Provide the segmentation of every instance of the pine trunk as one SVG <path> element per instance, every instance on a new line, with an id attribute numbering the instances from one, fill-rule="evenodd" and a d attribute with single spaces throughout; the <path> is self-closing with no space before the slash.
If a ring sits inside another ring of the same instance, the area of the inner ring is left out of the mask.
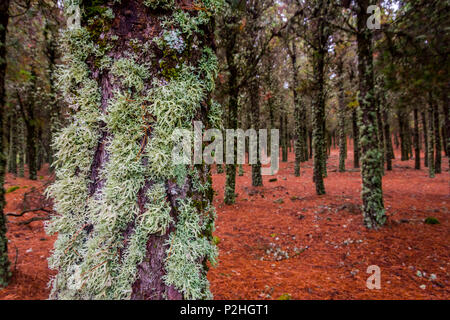
<path id="1" fill-rule="evenodd" d="M 426 114 L 425 112 L 421 112 L 422 128 L 423 133 L 424 149 L 425 153 L 424 158 L 424 166 L 427 167 L 428 167 L 428 139 L 429 141 L 428 134 L 427 123 Z"/>
<path id="2" fill-rule="evenodd" d="M 416 170 L 420 170 L 420 147 L 419 130 L 419 126 L 418 111 L 416 107 L 413 112 L 414 112 L 414 140 L 415 160 L 415 168 Z"/>
<path id="3" fill-rule="evenodd" d="M 366 23 L 369 16 L 367 12 L 368 6 L 374 4 L 375 1 L 363 0 L 358 0 L 357 24 L 358 30 L 357 37 L 358 47 L 357 51 L 358 57 L 359 92 L 360 118 L 359 116 L 360 132 L 361 157 L 362 193 L 364 222 L 367 228 L 377 228 L 385 223 L 386 219 L 383 200 L 381 157 L 383 156 L 379 148 L 378 142 L 377 109 L 375 98 L 372 41 L 372 31 L 366 27 Z"/>
<path id="4" fill-rule="evenodd" d="M 17 175 L 17 124 L 16 115 L 14 114 L 13 113 L 10 119 L 10 125 L 9 146 L 9 155 L 8 168 L 8 172 Z"/>
<path id="5" fill-rule="evenodd" d="M 385 155 L 386 167 L 388 171 L 392 171 L 392 159 L 394 159 L 393 148 L 392 143 L 390 126 L 389 122 L 387 109 L 386 106 L 383 106 L 383 116 L 384 128 L 385 150 Z"/>
<path id="6" fill-rule="evenodd" d="M 446 135 L 446 139 L 444 142 L 444 147 L 445 145 L 447 152 L 446 152 L 448 159 L 449 169 L 450 171 L 450 105 L 448 95 L 449 95 L 449 91 L 447 90 L 443 90 L 442 97 L 443 107 L 444 123 Z"/>
<path id="7" fill-rule="evenodd" d="M 251 117 L 252 121 L 251 122 L 251 126 L 258 134 L 260 127 L 260 109 L 259 90 L 259 86 L 256 78 L 250 82 L 250 89 Z M 254 146 L 249 146 L 255 148 L 256 148 L 257 162 L 256 164 L 252 164 L 252 186 L 262 186 L 263 184 L 261 172 L 261 164 L 259 154 L 259 145 Z M 259 141 L 259 134 L 256 140 Z"/>
<path id="8" fill-rule="evenodd" d="M 352 118 L 353 138 L 353 142 L 354 140 L 353 147 L 353 158 L 354 168 L 359 168 L 360 166 L 360 159 L 359 161 L 360 156 L 359 131 L 357 116 L 358 109 L 354 108 L 352 112 Z"/>
<path id="9" fill-rule="evenodd" d="M 8 283 L 11 274 L 9 268 L 10 265 L 8 257 L 8 240 L 6 236 L 6 218 L 4 215 L 3 211 L 5 204 L 5 192 L 4 188 L 6 164 L 6 158 L 4 154 L 4 143 L 5 135 L 3 127 L 3 124 L 5 112 L 5 83 L 6 61 L 6 45 L 5 47 L 8 21 L 8 16 L 9 0 L 5 0 L 0 3 L 0 288 L 5 287 Z"/>
<path id="10" fill-rule="evenodd" d="M 329 5 L 323 1 L 318 1 L 315 10 L 316 15 L 314 18 L 313 31 L 315 46 L 312 58 L 314 94 L 312 104 L 312 113 L 314 161 L 313 178 L 316 188 L 317 195 L 321 195 L 325 194 L 324 177 L 326 160 L 326 156 L 325 125 L 325 60 L 327 52 L 328 28 L 326 24 L 325 11 Z"/>
<path id="11" fill-rule="evenodd" d="M 427 149 L 428 166 L 429 176 L 430 178 L 434 178 L 435 176 L 434 161 L 434 147 L 435 143 L 434 132 L 434 116 L 433 118 L 434 111 L 432 95 L 431 91 L 429 94 L 428 115 L 428 123 L 427 134 L 428 138 L 427 143 L 428 144 Z"/>
<path id="12" fill-rule="evenodd" d="M 49 191 L 54 199 L 56 214 L 48 228 L 49 232 L 58 234 L 49 266 L 59 272 L 52 282 L 51 299 L 210 299 L 211 295 L 207 278 L 207 261 L 214 263 L 216 254 L 211 235 L 214 225 L 213 193 L 209 166 L 202 161 L 198 164 L 176 163 L 172 162 L 173 134 L 177 128 L 193 131 L 195 121 L 201 121 L 207 129 L 213 125 L 212 117 L 220 113 L 219 106 L 211 101 L 210 96 L 218 66 L 216 58 L 211 48 L 213 44 L 213 21 L 197 18 L 198 11 L 187 8 L 179 1 L 169 4 L 131 0 L 124 0 L 99 6 L 84 5 L 80 26 L 70 24 L 61 41 L 66 53 L 67 69 L 61 76 L 65 97 L 75 103 L 77 111 L 68 127 L 55 137 L 55 168 L 56 180 Z M 183 13 L 183 22 L 193 29 L 181 29 L 174 14 Z M 66 13 L 76 12 L 79 8 L 66 6 Z M 207 6 L 204 11 L 213 12 L 214 8 Z M 163 29 L 163 21 L 172 27 Z"/>
<path id="13" fill-rule="evenodd" d="M 435 103 L 434 106 L 433 114 L 434 124 L 435 146 L 435 173 L 440 174 L 442 171 L 442 147 L 440 131 L 441 126 L 440 125 L 439 112 L 439 108 L 438 103 Z"/>
<path id="14" fill-rule="evenodd" d="M 225 43 L 225 52 L 229 74 L 228 81 L 228 92 L 229 96 L 227 122 L 227 129 L 237 129 L 238 123 L 238 100 L 239 96 L 238 77 L 238 69 L 234 59 L 237 51 L 237 33 L 232 29 L 225 36 L 227 37 Z M 230 205 L 235 203 L 236 194 L 235 190 L 236 180 L 236 163 L 234 162 L 226 165 L 226 177 L 224 201 L 225 204 Z M 231 26 L 236 24 L 238 20 L 234 15 L 226 23 Z M 236 147 L 233 142 L 234 153 L 236 156 Z"/>

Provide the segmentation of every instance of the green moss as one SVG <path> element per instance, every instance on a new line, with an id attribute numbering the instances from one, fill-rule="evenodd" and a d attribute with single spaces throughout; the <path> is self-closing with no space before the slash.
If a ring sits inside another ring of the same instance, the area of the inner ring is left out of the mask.
<path id="1" fill-rule="evenodd" d="M 286 293 L 282 294 L 279 298 L 278 296 L 277 300 L 291 300 L 291 298 L 292 298 L 290 294 Z"/>
<path id="2" fill-rule="evenodd" d="M 7 189 L 6 189 L 5 193 L 7 194 L 15 191 L 21 188 L 18 186 L 12 186 L 10 187 Z"/>
<path id="3" fill-rule="evenodd" d="M 433 225 L 436 224 L 440 224 L 439 220 L 437 218 L 431 217 L 427 217 L 424 221 L 425 224 L 429 224 Z"/>

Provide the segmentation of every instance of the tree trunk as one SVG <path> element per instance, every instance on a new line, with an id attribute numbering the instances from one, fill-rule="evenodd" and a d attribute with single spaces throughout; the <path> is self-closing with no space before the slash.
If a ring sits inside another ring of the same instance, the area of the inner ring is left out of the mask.
<path id="1" fill-rule="evenodd" d="M 141 0 L 123 0 L 93 7 L 84 5 L 80 28 L 75 24 L 66 31 L 62 41 L 69 63 L 60 80 L 66 98 L 75 102 L 77 111 L 71 124 L 55 137 L 55 167 L 56 181 L 49 189 L 57 211 L 48 228 L 49 233 L 59 233 L 48 265 L 59 272 L 52 282 L 51 299 L 199 299 L 212 298 L 206 276 L 208 260 L 214 263 L 216 252 L 211 233 L 214 228 L 213 190 L 209 167 L 202 161 L 191 164 L 173 162 L 171 153 L 176 146 L 171 138 L 177 127 L 192 131 L 195 121 L 201 121 L 207 129 L 212 126 L 209 115 L 220 112 L 210 98 L 217 66 L 215 55 L 210 48 L 213 44 L 213 23 L 203 20 L 191 34 L 180 29 L 173 15 L 180 10 L 185 10 L 184 23 L 198 23 L 195 11 L 176 0 L 174 4 L 149 2 L 147 7 Z M 172 23 L 172 27 L 163 30 L 162 21 Z M 205 10 L 212 13 L 215 9 L 206 4 Z M 162 35 L 158 43 L 153 42 L 156 35 Z M 195 152 L 202 151 L 201 147 L 196 143 Z M 66 8 L 67 13 L 73 12 L 74 7 Z"/>
<path id="2" fill-rule="evenodd" d="M 435 177 L 434 161 L 434 147 L 435 143 L 434 132 L 434 118 L 433 116 L 434 112 L 433 99 L 431 91 L 429 94 L 428 117 L 428 135 L 427 133 L 428 139 L 427 153 L 428 163 L 429 175 L 430 179 Z"/>
<path id="3" fill-rule="evenodd" d="M 444 147 L 445 147 L 447 151 L 446 153 L 448 158 L 449 169 L 450 171 L 450 105 L 448 96 L 449 92 L 445 87 L 442 94 L 443 111 L 444 117 L 444 121 L 446 136 L 445 134 L 446 139 L 444 142 Z"/>
<path id="4" fill-rule="evenodd" d="M 405 161 L 409 160 L 408 151 L 407 141 L 408 139 L 407 134 L 407 130 L 406 128 L 408 120 L 404 111 L 400 110 L 399 110 L 397 114 L 399 125 L 400 144 L 401 150 L 401 161 Z"/>
<path id="5" fill-rule="evenodd" d="M 9 146 L 9 151 L 8 172 L 17 175 L 17 124 L 16 115 L 12 114 L 10 118 L 10 125 Z"/>
<path id="6" fill-rule="evenodd" d="M 440 131 L 441 126 L 440 125 L 439 112 L 439 108 L 438 103 L 435 103 L 434 106 L 433 114 L 434 124 L 435 146 L 435 173 L 440 174 L 442 171 L 442 147 Z"/>
<path id="7" fill-rule="evenodd" d="M 392 171 L 392 159 L 394 159 L 392 143 L 390 127 L 388 116 L 387 107 L 383 105 L 383 115 L 384 129 L 385 149 L 385 153 L 386 167 L 388 171 Z"/>
<path id="8" fill-rule="evenodd" d="M 358 110 L 359 109 L 355 108 L 352 111 L 352 118 L 353 138 L 353 142 L 354 140 L 353 147 L 353 151 L 354 159 L 353 157 L 354 168 L 358 168 L 360 167 L 359 160 L 360 155 L 359 134 L 359 128 L 358 124 L 357 115 Z"/>
<path id="9" fill-rule="evenodd" d="M 347 149 L 346 143 L 345 120 L 345 114 L 346 108 L 343 89 L 341 87 L 339 94 L 339 100 L 338 121 L 339 143 L 339 172 L 345 172 L 345 165 Z"/>
<path id="10" fill-rule="evenodd" d="M 416 107 L 413 112 L 414 112 L 414 140 L 415 160 L 415 168 L 416 170 L 420 170 L 420 147 L 419 130 L 419 126 L 418 111 Z"/>
<path id="11" fill-rule="evenodd" d="M 253 78 L 250 83 L 250 90 L 251 116 L 252 120 L 251 122 L 251 126 L 258 134 L 260 127 L 260 107 L 259 90 L 259 86 L 258 82 L 256 78 Z M 256 164 L 252 164 L 252 186 L 262 186 L 263 184 L 261 172 L 261 165 L 259 151 L 259 145 L 254 146 L 250 146 L 250 147 L 256 148 L 257 162 Z M 259 134 L 256 140 L 259 141 Z"/>
<path id="12" fill-rule="evenodd" d="M 18 176 L 20 177 L 24 177 L 24 172 L 25 152 L 24 153 L 25 148 L 24 145 L 25 137 L 23 120 L 20 116 L 20 118 L 18 118 L 18 133 L 17 131 L 18 139 Z"/>
<path id="13" fill-rule="evenodd" d="M 362 192 L 364 222 L 367 228 L 377 228 L 385 223 L 386 219 L 383 200 L 381 157 L 383 156 L 379 148 L 378 141 L 377 113 L 374 93 L 374 79 L 372 47 L 372 31 L 367 28 L 366 23 L 369 16 L 367 9 L 369 5 L 375 4 L 375 1 L 363 0 L 357 0 L 357 19 L 357 38 L 358 46 L 357 50 L 358 58 L 359 89 L 360 121 L 360 141 L 362 156 L 361 160 Z"/>
<path id="14" fill-rule="evenodd" d="M 314 93 L 312 106 L 313 126 L 313 138 L 314 162 L 313 179 L 315 183 L 317 196 L 325 194 L 324 177 L 325 170 L 324 165 L 326 162 L 326 151 L 324 126 L 325 120 L 325 60 L 327 52 L 327 46 L 329 31 L 326 20 L 325 13 L 329 4 L 319 1 L 314 11 L 317 15 L 313 17 L 315 19 L 312 30 L 315 43 L 316 44 L 312 54 L 313 79 L 314 89 Z"/>
<path id="15" fill-rule="evenodd" d="M 237 35 L 236 30 L 232 29 L 227 32 L 225 46 L 225 52 L 229 74 L 228 81 L 229 99 L 228 106 L 227 129 L 237 129 L 238 123 L 238 99 L 239 95 L 238 78 L 238 71 L 236 63 L 234 61 L 237 49 Z M 228 205 L 235 203 L 236 193 L 235 194 L 236 174 L 236 163 L 234 162 L 226 165 L 226 181 L 225 188 L 224 203 Z M 232 16 L 227 23 L 229 25 L 235 25 L 238 20 L 236 16 Z M 234 152 L 236 156 L 236 146 Z"/>
<path id="16" fill-rule="evenodd" d="M 0 136 L 0 213 L 0 288 L 5 287 L 8 283 L 11 273 L 9 269 L 10 264 L 8 257 L 8 241 L 6 235 L 6 218 L 3 213 L 3 210 L 5 205 L 4 188 L 6 160 L 4 153 L 4 140 L 5 133 L 3 128 L 3 124 L 5 112 L 5 82 L 6 60 L 6 45 L 5 47 L 8 21 L 8 16 L 9 0 L 4 0 L 0 2 Z"/>
<path id="17" fill-rule="evenodd" d="M 29 180 L 37 180 L 37 161 L 36 152 L 37 148 L 36 141 L 36 130 L 34 120 L 29 120 L 34 119 L 33 115 L 31 114 L 29 119 L 25 121 L 27 135 L 26 133 L 26 145 L 27 161 L 29 172 Z M 31 106 L 30 110 L 31 112 L 32 108 Z"/>
<path id="18" fill-rule="evenodd" d="M 308 139 L 309 143 L 309 159 L 312 159 L 313 155 L 313 142 L 312 144 L 313 138 L 313 132 L 314 131 L 310 130 L 308 132 L 309 141 Z"/>
<path id="19" fill-rule="evenodd" d="M 385 156 L 386 152 L 384 135 L 383 128 L 383 123 L 381 111 L 382 105 L 381 107 L 380 100 L 377 100 L 377 119 L 378 139 L 378 144 L 382 155 L 380 164 L 382 171 L 383 176 L 384 174 L 384 168 Z"/>
<path id="20" fill-rule="evenodd" d="M 427 167 L 428 167 L 428 139 L 429 141 L 428 134 L 427 123 L 426 114 L 425 112 L 421 112 L 422 128 L 423 132 L 424 148 L 424 166 Z"/>

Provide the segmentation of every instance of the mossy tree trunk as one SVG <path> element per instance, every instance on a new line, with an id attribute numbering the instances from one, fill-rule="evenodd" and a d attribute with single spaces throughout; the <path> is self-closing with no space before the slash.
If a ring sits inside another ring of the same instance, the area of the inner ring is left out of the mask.
<path id="1" fill-rule="evenodd" d="M 17 169 L 19 178 L 20 177 L 24 177 L 24 166 L 25 160 L 24 141 L 24 127 L 23 120 L 22 118 L 18 118 L 17 128 L 18 128 L 17 134 L 18 138 L 18 169 Z"/>
<path id="2" fill-rule="evenodd" d="M 414 119 L 414 140 L 415 160 L 415 168 L 416 170 L 420 170 L 421 165 L 420 158 L 420 143 L 419 126 L 418 111 L 416 107 L 413 111 Z"/>
<path id="3" fill-rule="evenodd" d="M 253 79 L 250 79 L 249 86 L 251 114 L 251 128 L 255 130 L 258 135 L 260 127 L 260 106 L 259 85 L 257 77 L 253 77 Z M 261 165 L 259 152 L 259 148 L 258 144 L 255 146 L 249 146 L 249 148 L 256 148 L 255 153 L 257 156 L 256 164 L 252 164 L 252 186 L 262 186 L 263 182 L 261 172 Z M 259 143 L 259 134 L 256 139 Z"/>
<path id="4" fill-rule="evenodd" d="M 4 181 L 6 166 L 6 158 L 4 154 L 4 133 L 3 124 L 5 112 L 5 82 L 6 60 L 6 35 L 9 16 L 8 17 L 9 0 L 0 1 L 0 288 L 1 288 L 7 285 L 11 275 L 9 267 L 10 263 L 8 257 L 8 241 L 6 235 L 6 218 L 4 215 L 3 210 L 5 205 L 4 188 Z"/>
<path id="5" fill-rule="evenodd" d="M 312 105 L 312 111 L 314 162 L 313 178 L 316 188 L 316 192 L 319 196 L 325 194 L 324 177 L 326 174 L 326 158 L 325 123 L 325 63 L 328 47 L 328 41 L 330 33 L 330 29 L 327 23 L 326 16 L 330 6 L 326 1 L 318 0 L 315 4 L 313 11 L 313 19 L 311 31 L 313 36 L 312 58 L 313 78 L 314 93 Z"/>
<path id="6" fill-rule="evenodd" d="M 439 107 L 438 103 L 434 103 L 433 114 L 434 124 L 435 146 L 435 173 L 440 174 L 442 171 L 442 147 L 440 131 L 441 128 L 440 123 Z"/>
<path id="7" fill-rule="evenodd" d="M 392 143 L 391 133 L 388 115 L 387 108 L 388 107 L 384 105 L 382 110 L 383 116 L 384 135 L 385 143 L 385 155 L 386 167 L 387 171 L 391 171 L 392 169 L 392 161 L 394 158 L 394 153 Z"/>
<path id="8" fill-rule="evenodd" d="M 307 148 L 306 143 L 306 128 L 305 119 L 306 113 L 304 109 L 304 103 L 301 99 L 299 92 L 298 70 L 297 61 L 297 55 L 295 41 L 290 48 L 290 54 L 292 69 L 292 73 L 293 77 L 292 79 L 293 87 L 292 91 L 294 99 L 294 149 L 295 155 L 294 174 L 296 177 L 300 176 L 300 163 L 305 160 L 305 149 Z"/>
<path id="9" fill-rule="evenodd" d="M 444 142 L 444 145 L 447 151 L 447 154 L 449 166 L 450 169 L 450 106 L 449 99 L 448 94 L 449 96 L 449 91 L 445 87 L 442 94 L 443 110 L 444 120 L 445 130 L 446 134 L 445 135 L 446 138 Z"/>
<path id="10" fill-rule="evenodd" d="M 22 99 L 20 91 L 16 91 L 16 96 L 18 100 L 21 114 L 25 126 L 26 132 L 26 140 L 25 144 L 26 154 L 26 158 L 28 166 L 29 174 L 29 179 L 34 180 L 38 179 L 37 178 L 37 122 L 34 115 L 35 113 L 34 106 L 35 108 L 33 99 L 28 97 L 24 99 Z M 31 90 L 32 94 L 36 88 L 36 75 L 34 71 L 32 71 L 30 92 Z"/>
<path id="11" fill-rule="evenodd" d="M 210 97 L 218 68 L 213 46 L 213 17 L 215 9 L 210 2 L 199 10 L 181 1 L 160 1 L 123 0 L 99 3 L 83 2 L 81 24 L 70 24 L 62 39 L 67 65 L 59 80 L 66 99 L 72 102 L 76 111 L 69 126 L 55 137 L 55 168 L 56 180 L 49 190 L 58 213 L 49 224 L 47 232 L 59 234 L 48 266 L 58 271 L 52 282 L 51 299 L 210 299 L 211 295 L 207 278 L 207 261 L 214 263 L 217 253 L 212 241 L 215 213 L 212 204 L 213 191 L 209 165 L 204 164 L 177 164 L 172 161 L 172 151 L 176 146 L 171 138 L 176 128 L 193 131 L 195 121 L 201 121 L 206 128 L 218 127 L 216 122 L 221 119 L 221 109 Z M 78 7 L 69 3 L 65 12 L 76 14 Z"/>
<path id="12" fill-rule="evenodd" d="M 8 172 L 17 175 L 17 117 L 15 113 L 12 113 L 10 117 L 9 126 L 10 124 L 9 145 L 9 151 L 8 168 Z"/>
<path id="13" fill-rule="evenodd" d="M 341 60 L 338 64 L 338 99 L 338 128 L 339 150 L 339 172 L 346 172 L 345 163 L 347 156 L 347 150 L 346 127 L 346 108 L 343 75 L 344 77 L 343 68 L 343 64 Z"/>
<path id="14" fill-rule="evenodd" d="M 427 125 L 426 112 L 424 111 L 421 112 L 422 129 L 423 133 L 424 151 L 425 152 L 424 159 L 424 166 L 427 167 L 428 167 L 428 132 Z"/>
<path id="15" fill-rule="evenodd" d="M 382 105 L 383 101 L 378 98 L 377 101 L 377 120 L 378 138 L 378 142 L 379 148 L 382 154 L 381 161 L 381 168 L 384 176 L 384 167 L 386 151 L 385 144 L 382 115 L 381 110 L 383 106 Z"/>
<path id="16" fill-rule="evenodd" d="M 237 129 L 238 123 L 238 100 L 239 96 L 238 75 L 238 68 L 235 59 L 237 52 L 237 25 L 239 20 L 236 15 L 232 15 L 226 19 L 226 25 L 230 27 L 225 30 L 223 37 L 225 40 L 225 53 L 227 61 L 227 66 L 229 74 L 228 81 L 228 93 L 229 97 L 227 119 L 227 129 Z M 229 205 L 235 203 L 236 194 L 235 190 L 236 180 L 236 162 L 226 164 L 226 181 L 225 188 L 224 203 Z M 237 155 L 236 146 L 233 142 L 234 148 L 234 154 Z"/>
<path id="17" fill-rule="evenodd" d="M 360 143 L 362 155 L 361 159 L 362 193 L 364 223 L 367 228 L 377 228 L 385 223 L 386 217 L 384 208 L 382 186 L 382 173 L 381 160 L 382 154 L 379 147 L 378 140 L 377 114 L 375 96 L 372 42 L 372 30 L 368 29 L 366 23 L 369 18 L 367 11 L 368 6 L 376 3 L 376 1 L 362 0 L 357 0 L 357 43 L 359 86 L 359 95 L 360 115 L 359 119 L 360 129 Z"/>
<path id="18" fill-rule="evenodd" d="M 353 142 L 353 161 L 354 167 L 355 169 L 360 167 L 360 153 L 359 134 L 358 117 L 357 115 L 359 106 L 357 107 L 352 110 L 352 122 Z"/>
<path id="19" fill-rule="evenodd" d="M 403 110 L 399 109 L 397 114 L 397 118 L 399 123 L 400 149 L 401 147 L 401 161 L 405 161 L 409 160 L 408 147 L 408 138 L 409 140 L 407 129 L 409 119 L 407 117 L 407 113 Z"/>
<path id="20" fill-rule="evenodd" d="M 433 97 L 431 91 L 429 94 L 428 108 L 428 112 L 427 135 L 427 149 L 428 167 L 429 177 L 434 179 L 435 175 L 434 148 L 435 144 L 434 127 L 434 112 Z"/>

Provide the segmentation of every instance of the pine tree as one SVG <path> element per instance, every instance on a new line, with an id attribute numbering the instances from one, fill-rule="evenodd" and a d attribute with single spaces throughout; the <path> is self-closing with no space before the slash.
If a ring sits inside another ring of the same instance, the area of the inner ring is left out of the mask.
<path id="1" fill-rule="evenodd" d="M 416 170 L 420 170 L 420 151 L 419 126 L 418 111 L 416 107 L 413 112 L 414 118 L 414 140 L 415 160 L 415 168 Z"/>
<path id="2" fill-rule="evenodd" d="M 112 0 L 102 4 L 85 2 L 80 9 L 75 1 L 67 1 L 65 9 L 69 16 L 69 24 L 62 41 L 67 67 L 60 72 L 59 81 L 66 99 L 74 104 L 75 113 L 70 124 L 55 137 L 55 168 L 56 180 L 49 190 L 58 213 L 48 226 L 48 232 L 58 234 L 49 266 L 59 272 L 52 282 L 51 299 L 211 299 L 207 277 L 207 260 L 214 264 L 217 253 L 212 241 L 215 213 L 212 203 L 213 192 L 209 166 L 202 164 L 191 165 L 173 163 L 171 154 L 175 145 L 171 138 L 176 128 L 193 131 L 194 121 L 201 121 L 205 126 L 218 128 L 221 117 L 221 107 L 210 98 L 218 68 L 217 58 L 211 48 L 213 44 L 213 15 L 220 1 L 204 1 L 200 10 L 183 6 L 177 1 L 154 1 L 125 0 L 118 3 Z M 76 17 L 80 11 L 82 16 L 78 25 Z"/>
<path id="3" fill-rule="evenodd" d="M 8 255 L 8 240 L 6 236 L 6 218 L 4 215 L 3 211 L 5 204 L 5 192 L 4 187 L 6 164 L 6 158 L 3 151 L 4 149 L 4 133 L 3 124 L 5 112 L 5 82 L 6 60 L 6 48 L 5 44 L 9 15 L 8 17 L 9 0 L 0 1 L 0 288 L 1 288 L 7 285 L 11 274 L 9 267 L 10 265 Z"/>
<path id="4" fill-rule="evenodd" d="M 427 152 L 429 175 L 430 179 L 435 177 L 434 158 L 434 152 L 435 152 L 434 148 L 435 144 L 434 129 L 434 112 L 433 97 L 431 92 L 429 92 L 428 112 L 427 137 Z"/>
<path id="5" fill-rule="evenodd" d="M 367 11 L 368 6 L 374 4 L 376 1 L 362 0 L 357 0 L 357 20 L 358 64 L 359 86 L 359 98 L 360 112 L 359 116 L 360 138 L 360 143 L 362 155 L 361 160 L 362 192 L 364 223 L 369 228 L 376 228 L 384 224 L 386 219 L 383 200 L 381 157 L 383 156 L 378 145 L 378 132 L 375 96 L 372 43 L 372 31 L 368 28 L 366 24 L 369 18 Z"/>

